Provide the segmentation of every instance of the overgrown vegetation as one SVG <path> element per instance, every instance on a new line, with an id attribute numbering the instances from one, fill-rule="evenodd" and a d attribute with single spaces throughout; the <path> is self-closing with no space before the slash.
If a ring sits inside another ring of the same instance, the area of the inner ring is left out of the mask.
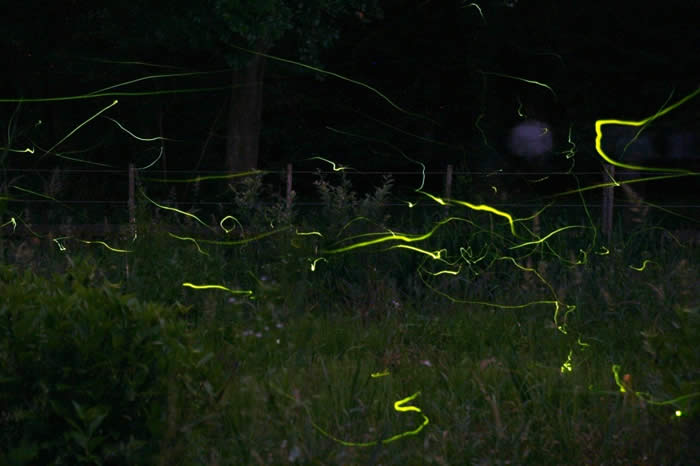
<path id="1" fill-rule="evenodd" d="M 0 268 L 0 456 L 1 464 L 291 464 L 688 464 L 698 458 L 700 356 L 696 349 L 700 330 L 699 247 L 680 242 L 656 226 L 630 234 L 619 229 L 610 251 L 592 243 L 592 225 L 583 223 L 529 249 L 518 248 L 504 219 L 453 207 L 410 218 L 385 208 L 394 181 L 388 178 L 370 194 L 357 194 L 345 176 L 334 179 L 320 177 L 316 185 L 323 204 L 309 214 L 270 194 L 256 177 L 233 187 L 234 212 L 216 212 L 215 218 L 232 215 L 225 232 L 213 221 L 209 229 L 188 217 L 144 203 L 139 212 L 139 236 L 111 241 L 110 246 L 132 252 L 118 253 L 97 244 L 66 238 L 59 249 L 49 238 L 2 244 L 7 264 Z M 424 249 L 421 253 L 388 241 L 346 250 L 342 248 L 388 234 L 421 235 L 435 229 L 433 237 L 406 244 Z M 577 221 L 559 217 L 551 223 L 515 222 L 519 235 L 538 228 L 540 236 Z M 399 411 L 393 403 L 421 392 L 405 404 L 421 410 Z M 553 294 L 561 303 L 556 314 Z"/>

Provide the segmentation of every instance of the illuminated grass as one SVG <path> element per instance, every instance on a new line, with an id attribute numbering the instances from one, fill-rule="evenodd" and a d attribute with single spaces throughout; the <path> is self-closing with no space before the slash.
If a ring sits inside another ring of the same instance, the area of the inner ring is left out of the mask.
<path id="1" fill-rule="evenodd" d="M 399 210 L 384 209 L 394 183 L 390 176 L 364 197 L 353 191 L 344 165 L 322 157 L 308 158 L 332 167 L 337 185 L 323 175 L 315 183 L 322 206 L 303 213 L 277 198 L 263 203 L 262 171 L 227 176 L 163 179 L 140 177 L 135 236 L 104 241 L 86 239 L 69 232 L 6 242 L 1 249 L 3 260 L 14 267 L 1 270 L 10 296 L 32 310 L 41 302 L 39 317 L 51 316 L 50 297 L 63 296 L 64 309 L 88 310 L 100 322 L 96 295 L 118 296 L 122 303 L 155 301 L 169 307 L 167 318 L 180 325 L 156 384 L 160 389 L 149 414 L 149 457 L 161 464 L 283 464 L 287 463 L 354 464 L 489 464 L 688 463 L 699 456 L 686 448 L 698 426 L 700 379 L 697 345 L 700 323 L 696 288 L 700 278 L 698 249 L 669 237 L 656 218 L 633 230 L 618 227 L 609 243 L 603 242 L 582 194 L 621 182 L 597 184 L 556 195 L 580 194 L 581 206 L 556 217 L 553 205 L 499 209 L 483 199 L 443 197 L 424 191 L 426 166 L 393 147 L 404 159 L 421 168 L 421 180 Z M 198 212 L 203 204 L 177 205 L 175 193 L 163 202 L 168 184 L 224 183 L 233 211 Z M 118 102 L 114 100 L 39 153 L 45 157 L 89 163 L 60 150 Z M 74 294 L 36 285 L 27 297 L 21 270 L 70 276 Z M 602 124 L 644 125 L 699 94 L 695 92 L 646 120 L 598 120 L 596 145 L 601 158 L 622 168 L 644 168 L 617 163 L 599 149 Z M 23 406 L 0 412 L 0 421 L 18 429 L 1 438 L 3 448 L 19 442 L 27 408 Z M 10 328 L 19 318 L 2 315 L 0 362 L 13 362 L 15 349 Z M 60 198 L 29 187 L 12 185 L 18 193 L 53 201 L 58 213 Z M 323 72 L 373 91 L 397 111 L 411 115 L 375 89 L 333 73 Z M 93 344 L 106 354 L 119 343 L 109 334 Z M 90 377 L 90 368 L 67 368 L 82 371 L 77 383 L 113 383 Z M 493 72 L 481 72 L 493 76 L 554 89 L 543 83 Z M 110 118 L 124 133 L 139 141 L 159 139 L 135 133 Z M 138 413 L 118 413 L 126 431 Z M 66 335 L 90 335 L 90 326 L 78 325 Z M 19 221 L 13 217 L 0 226 L 14 229 Z M 80 426 L 67 438 L 85 439 Z M 106 88 L 79 99 L 106 95 Z M 694 172 L 676 171 L 674 176 L 697 176 Z M 154 166 L 161 154 L 138 170 Z M 78 413 L 105 413 L 108 407 Z M 1 314 L 13 309 L 0 301 Z M 42 347 L 29 339 L 29 351 Z M 369 138 L 345 132 L 346 137 Z"/>
<path id="2" fill-rule="evenodd" d="M 129 250 L 130 278 L 124 277 L 124 257 L 92 244 L 67 240 L 65 252 L 39 245 L 33 260 L 60 269 L 80 261 L 91 264 L 92 278 L 145 299 L 176 305 L 211 354 L 197 369 L 212 387 L 193 392 L 201 411 L 192 409 L 186 397 L 177 402 L 181 428 L 188 426 L 190 434 L 174 434 L 160 454 L 166 461 L 184 460 L 212 450 L 232 462 L 282 464 L 290 462 L 406 464 L 415 461 L 453 464 L 506 461 L 516 464 L 632 462 L 647 459 L 668 464 L 691 458 L 685 448 L 692 423 L 697 421 L 697 397 L 691 396 L 667 406 L 650 404 L 700 391 L 695 343 L 699 326 L 697 294 L 692 287 L 700 278 L 698 249 L 672 244 L 653 229 L 629 239 L 610 259 L 592 253 L 583 267 L 576 256 L 554 256 L 543 249 L 533 256 L 533 267 L 542 272 L 560 299 L 577 307 L 566 316 L 566 335 L 556 329 L 549 305 L 541 304 L 522 309 L 495 308 L 456 302 L 426 289 L 411 271 L 428 263 L 405 261 L 398 251 L 345 255 L 318 267 L 324 274 L 310 271 L 305 249 L 291 246 L 295 231 L 233 249 L 218 245 L 202 244 L 208 255 L 172 236 L 154 233 L 114 245 Z M 475 293 L 488 301 L 536 301 L 549 287 L 499 264 L 468 281 L 446 274 L 431 277 L 433 286 L 448 296 Z M 436 249 L 453 241 L 460 230 L 444 230 L 434 238 Z M 420 392 L 409 404 L 420 409 L 420 413 L 395 411 L 394 403 Z M 632 390 L 622 393 L 610 368 L 619 364 L 619 376 Z M 183 275 L 198 286 L 217 285 L 227 289 L 182 287 Z M 631 267 L 648 257 L 653 259 L 642 272 Z M 549 245 L 557 252 L 561 243 L 575 239 L 556 239 Z M 253 299 L 246 293 L 232 294 L 230 290 L 251 290 Z M 419 432 L 415 430 L 424 423 L 421 413 L 430 420 Z M 676 408 L 688 416 L 675 418 Z"/>

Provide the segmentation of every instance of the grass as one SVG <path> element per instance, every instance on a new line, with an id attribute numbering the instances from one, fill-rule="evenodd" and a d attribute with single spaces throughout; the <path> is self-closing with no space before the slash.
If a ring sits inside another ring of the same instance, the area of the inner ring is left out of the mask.
<path id="1" fill-rule="evenodd" d="M 382 230 L 389 213 L 372 211 L 373 220 L 348 224 L 327 219 L 332 216 L 356 218 L 358 209 L 372 210 L 388 194 L 378 189 L 372 198 L 348 197 L 348 190 L 320 184 L 327 211 L 319 211 L 313 219 L 286 217 L 298 227 L 253 242 L 234 245 L 199 244 L 154 231 L 119 243 L 134 252 L 119 255 L 97 245 L 71 241 L 67 251 L 59 251 L 50 241 L 21 245 L 5 243 L 3 253 L 15 272 L 28 267 L 44 277 L 82 267 L 87 286 L 102 287 L 172 307 L 188 328 L 192 363 L 169 373 L 162 417 L 164 426 L 152 440 L 158 443 L 153 453 L 136 461 L 163 464 L 687 464 L 698 458 L 698 425 L 700 304 L 696 287 L 700 280 L 700 248 L 671 241 L 656 227 L 631 233 L 619 228 L 609 250 L 591 244 L 592 229 L 569 229 L 539 247 L 514 249 L 507 225 L 489 225 L 488 216 L 477 213 L 463 221 L 449 222 L 426 242 L 415 243 L 433 252 L 448 247 L 448 262 L 430 261 L 425 254 L 381 245 L 324 256 L 312 273 L 311 262 L 340 238 L 353 238 L 348 244 L 374 237 L 355 236 Z M 222 284 L 231 289 L 252 291 L 254 299 L 222 290 L 184 288 L 181 283 Z M 283 211 L 272 209 L 260 218 L 250 217 L 241 222 L 254 232 Z M 426 232 L 435 224 L 420 218 L 400 231 Z M 296 231 L 310 232 L 325 224 L 324 237 L 296 235 Z M 395 402 L 414 395 L 405 405 L 417 408 L 405 411 L 395 409 Z M 459 276 L 439 272 L 453 269 L 461 256 Z M 549 225 L 538 227 L 548 232 L 569 222 Z M 557 316 L 551 299 L 554 294 L 561 304 Z M 172 225 L 173 220 L 159 219 L 160 225 Z M 148 224 L 155 215 L 142 212 Z M 620 367 L 617 383 L 613 367 Z"/>

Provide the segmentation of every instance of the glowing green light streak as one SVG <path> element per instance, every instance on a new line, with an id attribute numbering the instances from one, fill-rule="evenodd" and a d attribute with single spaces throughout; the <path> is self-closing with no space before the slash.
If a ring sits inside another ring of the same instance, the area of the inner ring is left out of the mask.
<path id="1" fill-rule="evenodd" d="M 447 250 L 448 249 L 444 248 L 438 251 L 434 252 L 438 254 L 438 257 L 434 260 L 438 260 L 452 267 L 456 267 L 461 271 L 462 265 L 458 263 L 464 259 L 463 257 L 457 258 L 451 262 L 444 258 L 443 253 L 447 254 Z M 442 271 L 444 272 L 430 273 L 435 276 L 446 274 L 452 274 L 451 271 Z M 394 249 L 391 247 L 386 250 Z M 468 260 L 468 265 L 471 265 Z"/>
<path id="2" fill-rule="evenodd" d="M 316 156 L 308 159 L 306 160 L 320 160 L 328 163 L 332 166 L 332 170 L 337 172 L 339 171 L 350 170 L 354 170 L 350 167 L 346 167 L 340 165 L 336 166 L 336 163 L 327 159 L 326 159 L 322 157 Z"/>
<path id="3" fill-rule="evenodd" d="M 324 430 L 312 421 L 312 426 L 325 436 L 344 446 L 357 447 L 366 447 L 375 446 L 380 443 L 387 444 L 405 437 L 418 434 L 429 423 L 429 419 L 418 407 L 410 405 L 404 406 L 407 403 L 411 401 L 421 394 L 417 391 L 416 393 L 403 399 L 399 400 L 394 403 L 394 410 L 398 412 L 419 412 L 423 418 L 423 422 L 416 429 L 403 432 L 382 440 L 381 441 L 359 442 L 352 442 L 343 440 L 333 436 Z"/>
<path id="4" fill-rule="evenodd" d="M 517 268 L 523 271 L 532 273 L 539 279 L 541 283 L 545 285 L 550 291 L 553 297 L 557 300 L 557 295 L 550 283 L 546 281 L 542 275 L 535 269 L 524 266 L 517 262 L 515 258 L 508 256 L 504 256 L 494 260 L 500 261 L 504 261 L 503 260 L 512 262 Z M 555 316 L 555 324 L 556 322 L 556 313 Z"/>
<path id="5" fill-rule="evenodd" d="M 422 241 L 430 237 L 441 226 L 453 220 L 461 220 L 452 217 L 441 221 L 428 232 L 422 235 L 408 235 L 392 233 L 372 240 L 364 241 L 347 246 L 334 249 L 324 250 L 320 251 L 324 254 L 336 254 L 389 241 L 402 241 L 410 243 L 411 242 Z M 363 236 L 376 235 L 376 232 L 368 235 L 361 235 L 357 237 Z"/>
<path id="6" fill-rule="evenodd" d="M 596 135 L 595 142 L 596 151 L 608 163 L 615 166 L 632 170 L 647 171 L 664 171 L 673 173 L 692 174 L 696 175 L 699 174 L 685 169 L 661 168 L 654 168 L 637 165 L 627 164 L 614 160 L 604 152 L 601 145 L 603 136 L 602 131 L 602 126 L 607 125 L 616 125 L 637 127 L 641 127 L 666 114 L 680 106 L 700 94 L 700 87 L 697 90 L 681 99 L 675 103 L 642 120 L 637 121 L 612 119 L 603 119 L 595 121 L 595 131 Z"/>
<path id="7" fill-rule="evenodd" d="M 227 234 L 234 230 L 236 224 L 243 232 L 243 228 L 241 224 L 238 220 L 238 219 L 230 215 L 226 216 L 220 220 L 219 224 L 222 229 Z M 232 220 L 234 223 L 234 227 L 228 229 L 224 226 L 224 222 L 227 220 Z"/>
<path id="8" fill-rule="evenodd" d="M 69 138 L 85 125 L 96 118 L 103 113 L 117 104 L 118 100 L 115 99 L 112 103 L 108 105 L 101 110 L 77 126 L 55 144 L 51 148 L 46 151 L 44 155 L 46 155 L 53 152 L 55 148 L 61 144 Z"/>
<path id="9" fill-rule="evenodd" d="M 487 253 L 485 252 L 479 257 L 475 260 L 471 247 L 465 248 L 460 246 L 460 255 L 467 264 L 471 265 L 476 264 L 482 260 L 486 257 Z M 488 246 L 485 246 L 484 249 L 488 249 Z"/>
<path id="10" fill-rule="evenodd" d="M 390 371 L 388 370 L 383 370 L 385 371 L 375 372 L 370 375 L 372 379 L 373 378 L 377 378 L 386 376 L 390 375 Z"/>
<path id="11" fill-rule="evenodd" d="M 207 289 L 218 289 L 223 290 L 235 295 L 253 295 L 253 291 L 249 290 L 233 290 L 224 286 L 220 285 L 195 285 L 188 282 L 184 282 L 181 286 L 187 287 L 198 290 Z"/>
<path id="12" fill-rule="evenodd" d="M 576 145 L 573 140 L 572 135 L 573 128 L 571 125 L 568 132 L 568 137 L 567 142 L 571 147 L 567 150 L 560 153 L 565 156 L 566 159 L 573 159 L 576 153 Z M 572 172 L 574 165 L 574 161 L 572 160 L 572 165 L 569 170 L 568 173 Z"/>
<path id="13" fill-rule="evenodd" d="M 424 164 L 407 156 L 403 151 L 396 146 L 383 140 L 371 137 L 360 135 L 355 134 L 344 131 L 338 130 L 331 127 L 325 127 L 330 130 L 337 133 L 369 141 L 374 141 L 385 145 L 391 148 L 398 153 L 404 158 L 410 162 L 419 165 L 421 168 L 421 182 L 419 187 L 414 191 L 421 191 L 424 186 L 425 182 L 426 174 L 425 175 L 426 168 Z"/>
<path id="14" fill-rule="evenodd" d="M 255 236 L 249 238 L 245 238 L 241 240 L 230 241 L 226 241 L 210 240 L 202 239 L 196 240 L 201 243 L 205 244 L 226 245 L 224 246 L 239 245 L 246 244 L 269 236 L 284 232 L 292 228 L 291 226 L 289 226 L 276 230 L 262 233 Z"/>
<path id="15" fill-rule="evenodd" d="M 419 269 L 419 277 L 426 286 L 434 292 L 456 304 L 471 304 L 502 309 L 522 309 L 533 306 L 542 304 L 555 306 L 555 315 L 559 308 L 559 302 L 554 300 L 543 300 L 533 301 L 522 304 L 502 304 L 491 302 L 471 300 L 468 300 L 456 298 L 430 285 L 425 279 L 422 272 L 427 272 Z"/>
<path id="16" fill-rule="evenodd" d="M 476 3 L 473 2 L 462 6 L 462 8 L 465 8 L 472 7 L 476 8 L 480 16 L 484 23 L 485 24 L 487 24 L 486 20 L 483 14 L 481 7 Z"/>
<path id="17" fill-rule="evenodd" d="M 443 270 L 436 272 L 430 272 L 426 270 L 423 271 L 428 274 L 433 276 L 448 275 L 455 275 L 453 276 L 459 275 L 459 274 L 461 270 L 461 265 L 456 271 L 452 270 Z"/>
<path id="18" fill-rule="evenodd" d="M 410 137 L 425 142 L 435 145 L 442 146 L 455 149 L 463 149 L 463 147 L 440 141 L 423 136 L 407 131 L 395 126 L 388 123 L 382 120 L 377 119 L 358 111 L 358 113 L 367 119 L 378 124 L 389 128 L 396 132 Z"/>
<path id="19" fill-rule="evenodd" d="M 127 129 L 116 120 L 109 117 L 104 117 L 117 125 L 121 129 L 129 135 L 135 139 L 141 141 L 146 142 L 150 142 L 158 140 L 173 141 L 173 139 L 158 136 L 151 138 L 143 138 L 137 136 Z"/>
<path id="20" fill-rule="evenodd" d="M 313 273 L 316 269 L 317 263 L 321 261 L 328 262 L 327 259 L 321 257 L 321 258 L 314 259 L 311 264 L 310 269 Z"/>
<path id="21" fill-rule="evenodd" d="M 267 279 L 266 277 L 259 278 L 251 271 L 246 272 L 256 283 L 260 291 L 273 291 L 273 292 L 277 290 L 275 282 L 266 283 Z"/>
<path id="22" fill-rule="evenodd" d="M 80 159 L 75 157 L 71 157 L 65 154 L 70 153 L 78 151 L 73 151 L 69 152 L 57 152 L 52 155 L 67 160 L 74 161 L 94 166 L 110 168 L 114 168 L 113 166 L 108 164 L 96 162 L 84 159 Z M 37 149 L 45 153 L 42 157 L 48 154 L 48 151 L 37 145 Z M 100 144 L 98 143 L 96 146 Z"/>
<path id="23" fill-rule="evenodd" d="M 614 178 L 607 166 L 604 166 L 603 169 L 604 174 L 609 178 L 615 187 L 619 187 L 620 185 Z"/>
<path id="24" fill-rule="evenodd" d="M 522 118 L 527 118 L 527 115 L 522 112 L 523 106 L 523 104 L 519 96 L 517 96 L 518 107 L 516 110 L 517 115 Z"/>
<path id="25" fill-rule="evenodd" d="M 141 171 L 146 170 L 157 163 L 161 158 L 163 154 L 164 150 L 164 147 L 161 143 L 160 151 L 158 155 L 152 162 L 147 165 L 143 167 L 138 167 L 135 169 Z"/>
<path id="26" fill-rule="evenodd" d="M 112 60 L 99 58 L 83 57 L 83 59 L 100 63 L 114 64 L 127 65 L 135 65 L 153 67 L 157 68 L 172 69 L 184 69 L 184 68 L 171 65 L 165 65 L 153 63 L 139 61 L 127 60 Z"/>
<path id="27" fill-rule="evenodd" d="M 485 211 L 507 219 L 510 227 L 511 233 L 516 236 L 513 219 L 511 215 L 506 212 L 496 209 L 488 205 L 483 204 L 477 205 L 464 201 L 451 199 L 443 200 L 443 199 L 423 191 L 418 191 L 427 196 L 443 206 L 450 204 L 454 204 L 464 206 L 476 211 Z"/>
<path id="28" fill-rule="evenodd" d="M 579 192 L 578 195 L 581 201 L 581 205 L 583 206 L 584 212 L 588 221 L 593 234 L 592 236 L 592 240 L 590 244 L 589 250 L 594 247 L 597 241 L 598 230 L 587 204 L 583 194 Z M 580 250 L 583 254 L 583 264 L 587 259 L 587 252 Z M 577 185 L 580 189 L 580 184 L 578 178 L 574 175 L 573 177 Z M 572 166 L 573 169 L 573 163 Z"/>
<path id="29" fill-rule="evenodd" d="M 18 149 L 12 149 L 8 147 L 0 147 L 0 150 L 16 153 L 27 153 L 34 154 L 34 152 L 35 152 L 33 148 L 26 148 L 22 150 Z"/>
<path id="30" fill-rule="evenodd" d="M 345 446 L 362 447 L 376 446 L 380 443 L 385 444 L 395 441 L 401 438 L 420 433 L 429 422 L 428 417 L 423 414 L 422 410 L 415 406 L 403 406 L 407 403 L 413 400 L 419 396 L 421 392 L 417 392 L 412 395 L 397 401 L 394 404 L 394 410 L 400 413 L 405 412 L 416 412 L 422 415 L 423 421 L 416 429 L 403 432 L 380 441 L 364 442 L 351 442 L 340 439 L 330 434 L 311 420 L 311 425 L 323 435 Z M 271 385 L 279 394 L 295 403 L 299 403 L 298 397 L 291 396 L 272 384 Z M 390 375 L 387 370 L 382 372 L 372 373 L 371 377 L 376 378 Z M 301 404 L 307 413 L 307 415 L 311 418 L 308 406 Z"/>
<path id="31" fill-rule="evenodd" d="M 0 228 L 3 228 L 9 224 L 12 224 L 13 228 L 12 227 L 13 233 L 16 229 L 17 225 L 17 223 L 14 217 L 10 217 L 12 218 L 7 222 L 1 225 L 0 224 Z"/>
<path id="32" fill-rule="evenodd" d="M 631 266 L 633 265 L 628 266 L 630 269 L 641 272 L 642 270 L 643 272 L 648 264 L 652 264 L 659 265 L 654 261 L 650 260 L 646 259 L 646 261 L 645 259 L 640 267 Z"/>
<path id="33" fill-rule="evenodd" d="M 8 145 L 13 145 L 14 135 L 17 130 L 17 124 L 16 117 L 18 116 L 22 106 L 21 102 L 17 104 L 17 105 L 11 115 L 7 125 L 7 129 L 6 138 Z M 9 148 L 3 148 L 4 151 L 9 151 Z"/>
<path id="34" fill-rule="evenodd" d="M 568 354 L 567 360 L 562 364 L 561 369 L 561 373 L 568 372 L 572 372 L 573 369 L 572 364 L 572 358 L 573 350 L 570 350 Z"/>
<path id="35" fill-rule="evenodd" d="M 92 92 L 86 95 L 105 95 L 106 92 L 114 89 L 131 85 L 140 82 L 154 79 L 171 78 L 184 77 L 229 72 L 229 70 L 220 70 L 222 71 L 202 72 L 194 72 L 176 73 L 153 75 L 145 76 L 121 83 L 117 84 Z"/>
<path id="36" fill-rule="evenodd" d="M 567 334 L 566 326 L 560 323 L 560 303 L 556 292 L 552 286 L 536 269 L 527 267 L 522 265 L 513 257 L 505 256 L 494 259 L 494 261 L 510 261 L 520 270 L 534 274 L 542 284 L 546 286 L 555 300 L 540 300 L 522 304 L 502 304 L 490 302 L 472 300 L 468 300 L 456 298 L 442 291 L 437 289 L 427 282 L 423 274 L 433 275 L 421 266 L 419 269 L 419 277 L 424 284 L 434 292 L 444 297 L 454 303 L 463 304 L 471 304 L 502 309 L 521 309 L 540 304 L 554 305 L 553 321 L 556 328 L 564 334 Z M 564 320 L 572 312 L 576 309 L 576 305 L 566 305 L 566 312 L 564 316 Z"/>
<path id="37" fill-rule="evenodd" d="M 203 254 L 204 255 L 209 256 L 209 254 L 201 249 L 198 243 L 198 241 L 193 238 L 189 237 L 182 237 L 169 232 L 168 231 L 168 235 L 176 239 L 181 240 L 190 241 L 194 243 L 199 253 Z"/>
<path id="38" fill-rule="evenodd" d="M 61 242 L 61 241 L 66 239 L 70 239 L 70 237 L 59 237 L 52 240 L 57 244 L 57 245 L 60 251 L 66 251 L 66 249 Z"/>
<path id="39" fill-rule="evenodd" d="M 12 188 L 31 194 L 35 195 L 39 197 L 58 202 L 60 202 L 55 198 L 51 196 L 40 193 L 15 185 L 13 185 Z"/>
<path id="40" fill-rule="evenodd" d="M 444 249 L 432 252 L 428 251 L 409 245 L 399 244 L 400 245 L 395 245 L 389 248 L 390 249 L 400 248 L 412 250 L 419 253 L 424 254 L 430 257 L 435 260 L 443 260 L 440 255 L 447 250 Z"/>
<path id="41" fill-rule="evenodd" d="M 171 211 L 190 217 L 194 219 L 201 224 L 210 229 L 210 227 L 201 220 L 195 215 L 181 210 L 176 208 L 164 206 L 159 204 L 152 200 L 147 196 L 143 190 L 141 190 L 141 193 L 145 198 L 156 206 L 162 209 Z"/>
<path id="42" fill-rule="evenodd" d="M 377 95 L 398 111 L 413 117 L 430 121 L 437 124 L 438 123 L 425 116 L 407 111 L 396 104 L 385 95 L 375 88 L 362 82 L 352 79 L 336 73 L 324 70 L 320 68 L 299 62 L 271 55 L 261 52 L 234 45 L 230 46 L 242 51 L 267 58 L 273 60 L 301 67 L 318 73 L 327 75 L 365 88 Z"/>
<path id="43" fill-rule="evenodd" d="M 268 171 L 256 170 L 250 170 L 252 171 L 233 173 L 235 174 L 222 175 L 200 176 L 194 178 L 188 179 L 167 179 L 149 178 L 145 178 L 147 181 L 165 183 L 194 183 L 204 181 L 222 179 L 229 179 L 247 176 L 256 175 L 263 175 L 269 173 Z"/>
<path id="44" fill-rule="evenodd" d="M 443 199 L 425 192 L 420 191 L 422 192 L 421 193 L 427 196 L 432 199 L 439 204 L 443 206 L 447 206 L 448 205 Z"/>
<path id="45" fill-rule="evenodd" d="M 318 232 L 319 231 L 305 232 L 301 232 L 297 230 L 295 230 L 296 235 L 303 236 L 310 236 L 315 235 L 321 237 L 323 237 L 322 233 Z"/>
<path id="46" fill-rule="evenodd" d="M 482 140 L 485 146 L 490 148 L 486 134 L 479 124 L 485 115 L 485 114 L 481 113 L 483 114 L 479 114 L 475 120 L 474 125 L 482 136 Z"/>
<path id="47" fill-rule="evenodd" d="M 526 79 L 521 77 L 514 76 L 502 73 L 477 70 L 483 75 L 491 75 L 503 78 L 511 79 L 542 87 L 550 91 L 555 99 L 557 99 L 557 96 L 554 90 L 548 85 L 538 81 Z"/>
<path id="48" fill-rule="evenodd" d="M 554 202 L 552 202 L 544 206 L 530 216 L 529 217 L 525 217 L 519 218 L 514 220 L 514 222 L 520 222 L 518 223 L 528 222 L 535 219 L 535 218 L 539 216 L 554 204 Z M 533 234 L 533 236 L 537 236 L 534 233 Z"/>
<path id="49" fill-rule="evenodd" d="M 350 227 L 353 223 L 364 220 L 368 222 L 372 222 L 369 218 L 361 216 L 360 216 L 353 219 L 348 222 L 341 228 L 336 236 L 336 237 L 340 237 L 345 230 Z"/>
<path id="50" fill-rule="evenodd" d="M 55 102 L 81 100 L 91 99 L 105 97 L 133 97 L 176 94 L 197 93 L 203 93 L 215 91 L 228 90 L 232 89 L 230 85 L 225 86 L 190 89 L 182 89 L 135 92 L 110 92 L 95 94 L 87 94 L 72 96 L 41 98 L 0 98 L 0 103 L 8 103 L 29 102 L 33 103 L 48 102 Z"/>
<path id="51" fill-rule="evenodd" d="M 693 392 L 668 400 L 660 401 L 653 399 L 649 393 L 645 392 L 635 391 L 629 386 L 620 380 L 619 373 L 621 366 L 619 365 L 613 365 L 612 370 L 615 382 L 621 393 L 625 393 L 630 392 L 638 398 L 649 404 L 658 406 L 675 405 L 683 401 L 697 397 L 700 397 L 700 392 Z M 675 414 L 677 417 L 680 410 L 676 410 Z"/>
<path id="52" fill-rule="evenodd" d="M 62 241 L 73 239 L 82 243 L 90 245 L 95 244 L 100 245 L 113 252 L 120 253 L 131 253 L 134 251 L 128 250 L 115 248 L 103 241 L 95 240 L 85 240 L 68 236 L 64 236 L 53 239 L 53 240 L 57 245 L 60 251 L 66 251 L 67 249 L 62 243 Z M 34 234 L 38 237 L 41 236 Z"/>
<path id="53" fill-rule="evenodd" d="M 666 208 L 660 205 L 646 201 L 644 201 L 642 205 L 648 206 L 661 211 L 682 219 L 690 221 L 694 223 L 698 223 L 699 221 L 698 219 L 681 214 L 672 210 L 673 209 Z M 668 234 L 672 234 L 670 232 L 666 231 Z"/>
<path id="54" fill-rule="evenodd" d="M 555 307 L 555 312 L 553 321 L 557 329 L 564 334 L 568 334 L 567 330 L 565 325 L 559 325 L 559 316 L 560 306 L 558 300 Z M 576 309 L 576 305 L 566 305 L 566 311 L 563 320 L 566 322 L 568 315 Z"/>
<path id="55" fill-rule="evenodd" d="M 91 165 L 109 168 L 114 168 L 112 165 L 101 163 L 90 161 L 88 160 L 71 157 L 64 155 L 64 153 L 55 153 L 54 155 L 56 156 L 67 160 L 79 162 Z"/>
<path id="56" fill-rule="evenodd" d="M 57 203 L 63 207 L 70 210 L 74 210 L 72 207 L 55 198 L 51 196 L 36 192 L 32 190 L 15 185 L 12 185 L 11 187 L 20 191 L 24 192 L 46 199 L 53 201 Z"/>
<path id="57" fill-rule="evenodd" d="M 110 246 L 106 243 L 102 241 L 97 241 L 81 240 L 79 239 L 80 242 L 87 244 L 98 244 L 103 246 L 109 250 L 113 252 L 122 253 L 130 253 L 134 251 L 121 249 L 114 248 Z"/>
<path id="58" fill-rule="evenodd" d="M 30 233 L 34 236 L 38 238 L 43 238 L 42 236 L 38 234 L 37 234 L 21 217 L 16 220 L 19 220 Z M 17 222 L 13 216 L 8 223 L 12 223 L 13 225 L 13 231 L 15 230 L 17 223 Z M 8 224 L 6 223 L 1 226 L 3 227 Z"/>
<path id="59" fill-rule="evenodd" d="M 551 197 L 560 197 L 592 190 L 609 187 L 618 187 L 625 184 L 629 184 L 677 178 L 687 176 L 700 176 L 700 173 L 696 173 L 691 171 L 680 169 L 668 169 L 648 168 L 647 170 L 653 170 L 676 171 L 680 174 L 673 174 L 663 175 L 620 181 L 616 180 L 612 182 L 602 183 L 572 190 L 566 191 L 552 195 Z"/>
<path id="60" fill-rule="evenodd" d="M 586 227 L 575 225 L 573 226 L 565 226 L 553 231 L 544 237 L 540 239 L 533 241 L 522 243 L 515 246 L 510 247 L 509 249 L 516 249 L 527 246 L 531 245 L 544 243 L 546 241 L 551 237 L 563 231 L 571 229 L 581 228 L 586 229 Z"/>

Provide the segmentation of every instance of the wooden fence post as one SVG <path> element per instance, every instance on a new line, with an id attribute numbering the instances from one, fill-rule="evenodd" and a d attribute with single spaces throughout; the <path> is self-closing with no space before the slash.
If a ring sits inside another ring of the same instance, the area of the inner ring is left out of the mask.
<path id="1" fill-rule="evenodd" d="M 602 230 L 607 239 L 608 243 L 610 243 L 612 237 L 613 221 L 614 195 L 615 184 L 603 188 L 602 217 Z M 615 182 L 615 165 L 603 165 L 603 175 L 605 183 Z"/>
<path id="2" fill-rule="evenodd" d="M 445 182 L 445 199 L 450 199 L 451 197 L 452 184 L 453 172 L 453 165 L 448 163 L 447 168 Z M 446 211 L 448 208 L 448 206 L 446 206 Z"/>
<path id="3" fill-rule="evenodd" d="M 132 162 L 129 165 L 129 171 L 128 175 L 129 179 L 128 205 L 129 217 L 129 233 L 132 238 L 136 235 L 135 205 L 135 168 Z"/>
<path id="4" fill-rule="evenodd" d="M 292 198 L 292 164 L 288 162 L 287 166 L 286 187 L 286 200 L 287 210 L 291 210 Z"/>
<path id="5" fill-rule="evenodd" d="M 135 169 L 133 163 L 129 163 L 128 176 L 129 181 L 128 190 L 128 201 L 129 223 L 129 235 L 133 240 L 136 236 L 135 204 Z M 125 254 L 125 266 L 126 280 L 128 283 L 129 277 L 129 271 L 128 254 Z"/>

